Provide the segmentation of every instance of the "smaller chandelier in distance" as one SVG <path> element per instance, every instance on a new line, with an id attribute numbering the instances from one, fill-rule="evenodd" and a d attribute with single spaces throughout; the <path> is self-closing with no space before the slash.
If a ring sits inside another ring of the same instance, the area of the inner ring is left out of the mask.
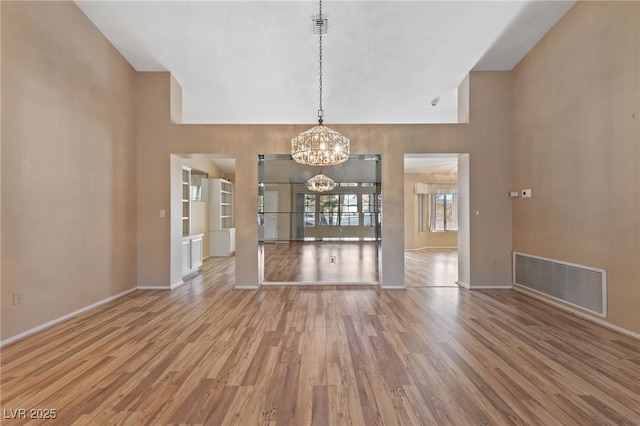
<path id="1" fill-rule="evenodd" d="M 325 192 L 331 190 L 335 187 L 335 183 L 332 179 L 321 173 L 307 180 L 307 188 L 312 191 L 317 192 Z"/>

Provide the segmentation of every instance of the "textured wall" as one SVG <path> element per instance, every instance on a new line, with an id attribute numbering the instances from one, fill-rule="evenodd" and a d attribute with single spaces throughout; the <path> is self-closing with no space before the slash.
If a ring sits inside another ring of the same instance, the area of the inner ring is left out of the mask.
<path id="1" fill-rule="evenodd" d="M 2 306 L 2 341 L 40 325 L 135 287 L 136 263 L 136 190 L 135 109 L 135 72 L 114 48 L 72 2 L 2 2 Z M 13 292 L 22 292 L 24 304 L 14 306 L 11 301 Z"/>
<path id="2" fill-rule="evenodd" d="M 349 136 L 352 142 L 352 154 L 382 154 L 383 227 L 382 232 L 382 277 L 384 286 L 402 286 L 404 269 L 404 192 L 403 159 L 405 153 L 470 153 L 470 207 L 482 213 L 470 218 L 470 286 L 509 286 L 511 281 L 511 201 L 507 195 L 511 185 L 511 72 L 481 72 L 470 75 L 470 123 L 457 125 L 346 125 L 333 127 Z M 170 245 L 171 218 L 159 219 L 158 209 L 170 210 L 171 198 L 167 189 L 170 181 L 169 158 L 170 153 L 233 154 L 236 158 L 236 241 L 237 285 L 256 286 L 258 281 L 256 207 L 258 154 L 288 154 L 291 137 L 310 127 L 297 125 L 185 125 L 171 124 L 169 118 L 171 85 L 168 73 L 140 73 L 138 80 L 138 201 L 138 284 L 148 286 L 169 286 Z"/>
<path id="3" fill-rule="evenodd" d="M 604 269 L 608 272 L 608 322 L 635 332 L 640 333 L 640 174 L 640 2 L 599 2 L 579 1 L 563 18 L 514 69 L 513 118 L 513 189 L 532 188 L 533 198 L 513 200 L 513 246 L 516 251 Z"/>

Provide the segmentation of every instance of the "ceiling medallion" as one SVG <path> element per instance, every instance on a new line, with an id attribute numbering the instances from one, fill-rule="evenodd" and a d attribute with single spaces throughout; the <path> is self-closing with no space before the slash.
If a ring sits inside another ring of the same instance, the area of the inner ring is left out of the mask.
<path id="1" fill-rule="evenodd" d="M 321 166 L 341 164 L 348 160 L 350 153 L 350 140 L 346 137 L 338 132 L 323 125 L 322 90 L 322 40 L 323 28 L 319 29 L 319 98 L 318 125 L 304 132 L 292 139 L 291 144 L 291 156 L 296 162 L 307 165 Z M 322 17 L 322 0 L 319 1 L 319 17 L 313 21 L 318 25 L 322 26 L 326 25 L 326 21 Z"/>
<path id="2" fill-rule="evenodd" d="M 324 192 L 332 190 L 335 186 L 335 182 L 332 179 L 321 173 L 307 180 L 307 188 L 312 191 L 317 192 Z"/>

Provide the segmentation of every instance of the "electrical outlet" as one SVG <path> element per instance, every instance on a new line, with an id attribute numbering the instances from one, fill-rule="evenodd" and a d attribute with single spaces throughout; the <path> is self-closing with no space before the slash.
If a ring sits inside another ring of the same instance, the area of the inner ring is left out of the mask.
<path id="1" fill-rule="evenodd" d="M 336 256 L 331 256 L 330 259 L 330 263 L 332 264 L 336 264 Z"/>
<path id="2" fill-rule="evenodd" d="M 23 303 L 23 294 L 21 293 L 13 293 L 13 305 L 18 305 Z"/>

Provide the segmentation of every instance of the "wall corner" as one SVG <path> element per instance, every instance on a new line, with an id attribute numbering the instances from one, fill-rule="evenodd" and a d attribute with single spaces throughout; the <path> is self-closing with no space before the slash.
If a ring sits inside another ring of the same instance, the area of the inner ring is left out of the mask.
<path id="1" fill-rule="evenodd" d="M 170 122 L 174 124 L 182 124 L 182 88 L 180 84 L 172 74 L 170 74 Z"/>
<path id="2" fill-rule="evenodd" d="M 461 82 L 458 88 L 458 123 L 469 123 L 470 119 L 469 108 L 469 74 L 467 74 Z"/>

